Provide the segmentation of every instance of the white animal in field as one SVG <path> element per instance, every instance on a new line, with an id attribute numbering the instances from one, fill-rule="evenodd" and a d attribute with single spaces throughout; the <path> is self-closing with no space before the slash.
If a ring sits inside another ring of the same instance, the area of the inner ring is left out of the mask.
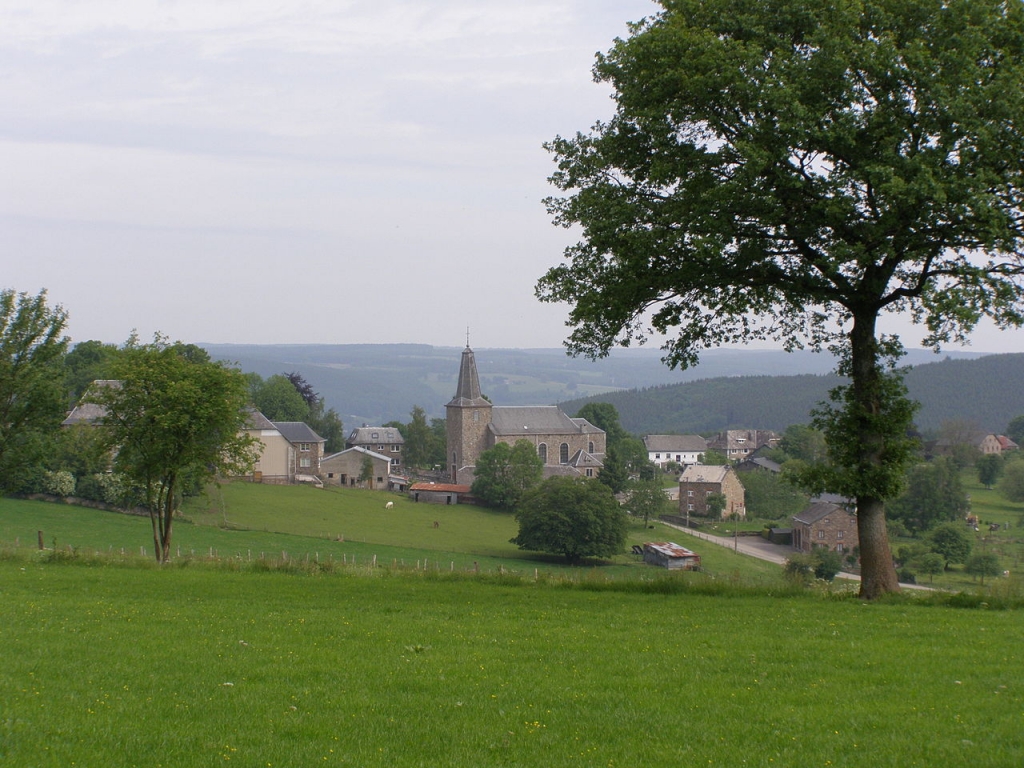
<path id="1" fill-rule="evenodd" d="M 385 509 L 389 510 L 393 508 L 393 503 L 392 501 L 388 501 L 385 505 Z"/>

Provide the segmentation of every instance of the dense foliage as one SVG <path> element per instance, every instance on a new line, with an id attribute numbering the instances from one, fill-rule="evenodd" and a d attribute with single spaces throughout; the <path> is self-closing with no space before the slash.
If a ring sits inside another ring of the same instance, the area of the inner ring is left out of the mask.
<path id="1" fill-rule="evenodd" d="M 33 296 L 4 289 L 0 294 L 0 491 L 17 489 L 46 456 L 48 435 L 57 428 L 65 414 L 65 394 L 63 386 L 63 359 L 69 342 L 64 333 L 67 317 L 62 307 L 49 307 L 45 291 Z"/>
<path id="2" fill-rule="evenodd" d="M 511 541 L 522 549 L 563 555 L 570 564 L 588 556 L 610 557 L 622 552 L 626 541 L 627 529 L 626 517 L 615 497 L 608 487 L 593 480 L 555 476 L 547 479 L 525 496 L 517 508 L 516 517 L 520 531 Z"/>
<path id="3" fill-rule="evenodd" d="M 524 495 L 541 481 L 543 470 L 543 463 L 532 443 L 526 440 L 519 440 L 513 446 L 502 442 L 481 453 L 476 462 L 472 494 L 486 504 L 508 511 L 515 509 Z"/>

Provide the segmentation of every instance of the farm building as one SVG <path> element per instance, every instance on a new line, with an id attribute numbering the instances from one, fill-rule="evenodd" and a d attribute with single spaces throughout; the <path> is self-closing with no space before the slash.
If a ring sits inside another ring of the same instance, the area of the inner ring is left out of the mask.
<path id="1" fill-rule="evenodd" d="M 699 555 L 673 542 L 666 542 L 662 543 L 644 543 L 643 548 L 643 557 L 645 563 L 673 570 L 699 570 L 701 559 Z"/>
<path id="2" fill-rule="evenodd" d="M 421 482 L 410 485 L 408 492 L 409 498 L 416 502 L 422 502 L 447 505 L 458 504 L 460 497 L 467 497 L 470 492 L 470 486 L 466 485 L 428 482 Z"/>

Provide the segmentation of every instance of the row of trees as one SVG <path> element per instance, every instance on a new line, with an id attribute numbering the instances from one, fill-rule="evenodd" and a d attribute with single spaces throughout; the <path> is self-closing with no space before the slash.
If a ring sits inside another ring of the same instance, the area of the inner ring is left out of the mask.
<path id="1" fill-rule="evenodd" d="M 149 510 L 157 560 L 166 561 L 170 552 L 173 518 L 183 496 L 218 474 L 245 474 L 256 459 L 256 441 L 244 431 L 250 405 L 254 404 L 274 420 L 304 420 L 337 447 L 343 445 L 342 422 L 300 375 L 292 373 L 263 379 L 212 360 L 202 348 L 157 337 L 149 344 L 132 337 L 121 347 L 88 340 L 69 350 L 64 309 L 48 305 L 45 291 L 35 296 L 0 290 L 0 491 L 42 491 L 66 495 L 78 494 L 124 507 L 139 505 Z M 88 393 L 87 399 L 106 410 L 101 424 L 62 429 L 60 425 L 69 407 Z"/>

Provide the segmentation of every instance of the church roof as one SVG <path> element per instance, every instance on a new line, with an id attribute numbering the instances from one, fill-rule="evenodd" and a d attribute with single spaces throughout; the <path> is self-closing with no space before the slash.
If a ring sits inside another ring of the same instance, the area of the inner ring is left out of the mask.
<path id="1" fill-rule="evenodd" d="M 593 428 L 586 430 L 569 417 L 558 406 L 496 406 L 492 408 L 490 429 L 496 435 L 503 436 L 541 434 L 579 434 L 593 431 Z"/>
<path id="2" fill-rule="evenodd" d="M 455 395 L 447 406 L 490 406 L 489 402 L 482 396 L 474 353 L 468 345 L 462 352 L 457 388 Z"/>

